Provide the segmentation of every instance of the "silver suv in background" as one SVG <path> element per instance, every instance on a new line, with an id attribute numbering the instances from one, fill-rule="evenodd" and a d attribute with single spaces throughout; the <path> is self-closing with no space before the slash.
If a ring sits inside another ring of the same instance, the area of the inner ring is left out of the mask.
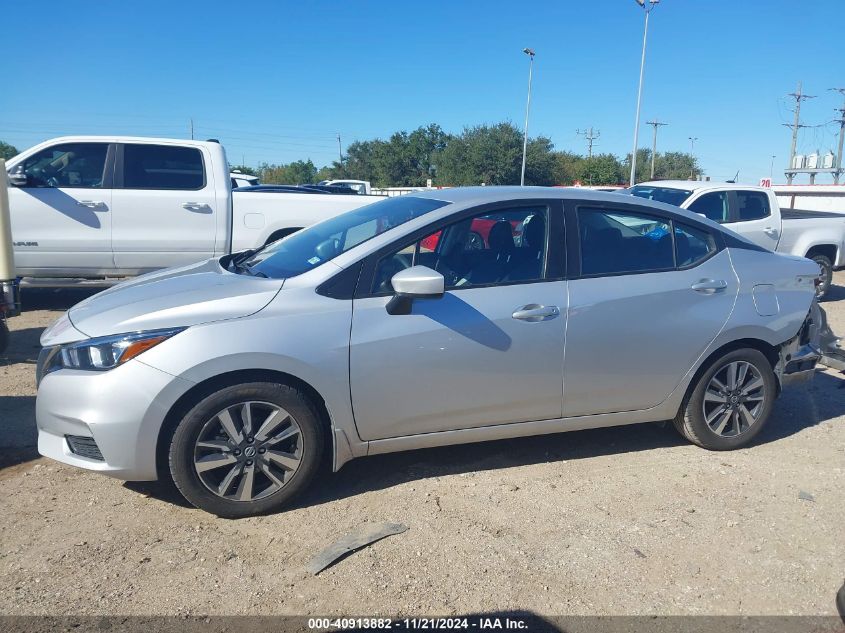
<path id="1" fill-rule="evenodd" d="M 445 190 L 389 198 L 318 223 L 257 252 L 249 251 L 146 275 L 81 302 L 44 333 L 38 365 L 37 419 L 39 452 L 59 461 L 131 481 L 171 477 L 191 504 L 222 516 L 238 517 L 279 508 L 309 485 L 326 453 L 336 471 L 351 458 L 402 450 L 670 419 L 687 439 L 708 449 L 725 450 L 746 446 L 763 429 L 783 384 L 812 372 L 817 359 L 816 264 L 803 258 L 774 254 L 694 213 L 630 196 L 570 189 L 487 187 Z"/>

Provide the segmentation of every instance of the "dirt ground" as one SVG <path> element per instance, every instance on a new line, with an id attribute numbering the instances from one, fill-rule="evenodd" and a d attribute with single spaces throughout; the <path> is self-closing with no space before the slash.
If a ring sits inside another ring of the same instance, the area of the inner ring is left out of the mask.
<path id="1" fill-rule="evenodd" d="M 730 453 L 708 452 L 684 442 L 672 428 L 649 424 L 358 459 L 320 482 L 294 509 L 271 516 L 234 521 L 219 519 L 189 507 L 164 484 L 127 484 L 38 457 L 36 450 L 34 366 L 41 329 L 86 295 L 80 291 L 31 291 L 25 293 L 26 313 L 12 320 L 12 346 L 0 360 L 0 614 L 330 614 L 337 615 L 454 614 L 514 610 L 539 614 L 836 614 L 834 599 L 845 573 L 845 379 L 832 371 L 820 371 L 810 385 L 790 388 L 783 394 L 765 431 L 751 448 Z M 303 568 L 318 551 L 363 522 L 402 522 L 410 529 L 353 554 L 316 577 Z M 835 331 L 845 335 L 845 273 L 836 274 L 833 300 L 825 304 Z"/>

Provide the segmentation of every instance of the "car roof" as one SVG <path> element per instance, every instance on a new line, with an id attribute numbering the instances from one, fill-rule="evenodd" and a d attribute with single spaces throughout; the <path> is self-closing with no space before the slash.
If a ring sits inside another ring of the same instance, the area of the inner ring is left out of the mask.
<path id="1" fill-rule="evenodd" d="M 460 187 L 412 192 L 404 195 L 415 197 L 439 200 L 464 206 L 470 206 L 527 199 L 561 199 L 613 204 L 623 203 L 657 210 L 688 218 L 698 223 L 705 224 L 721 232 L 725 231 L 722 226 L 700 215 L 673 205 L 637 197 L 623 192 L 605 192 L 576 187 L 486 186 Z"/>
<path id="2" fill-rule="evenodd" d="M 637 183 L 638 186 L 660 187 L 690 191 L 694 191 L 710 189 L 724 189 L 722 188 L 735 189 L 766 191 L 765 188 L 754 185 L 750 185 L 737 183 L 710 181 L 672 180 L 663 180 L 659 181 L 650 181 Z"/>

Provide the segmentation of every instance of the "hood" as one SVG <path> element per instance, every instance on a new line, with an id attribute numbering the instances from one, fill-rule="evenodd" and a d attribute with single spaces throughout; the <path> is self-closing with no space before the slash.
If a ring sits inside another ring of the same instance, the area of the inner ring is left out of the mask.
<path id="1" fill-rule="evenodd" d="M 281 289 L 284 280 L 263 278 L 234 274 L 222 268 L 216 258 L 184 267 L 154 272 L 120 284 L 80 302 L 69 310 L 68 315 L 74 328 L 91 337 L 153 329 L 190 326 L 215 321 L 247 316 L 263 309 Z"/>

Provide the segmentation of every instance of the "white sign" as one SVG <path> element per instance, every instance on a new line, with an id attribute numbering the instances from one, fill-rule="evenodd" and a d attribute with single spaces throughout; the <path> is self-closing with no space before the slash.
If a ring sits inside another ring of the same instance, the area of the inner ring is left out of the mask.
<path id="1" fill-rule="evenodd" d="M 761 187 L 770 188 L 772 184 L 771 179 L 772 178 L 761 178 L 759 182 L 759 186 Z"/>

